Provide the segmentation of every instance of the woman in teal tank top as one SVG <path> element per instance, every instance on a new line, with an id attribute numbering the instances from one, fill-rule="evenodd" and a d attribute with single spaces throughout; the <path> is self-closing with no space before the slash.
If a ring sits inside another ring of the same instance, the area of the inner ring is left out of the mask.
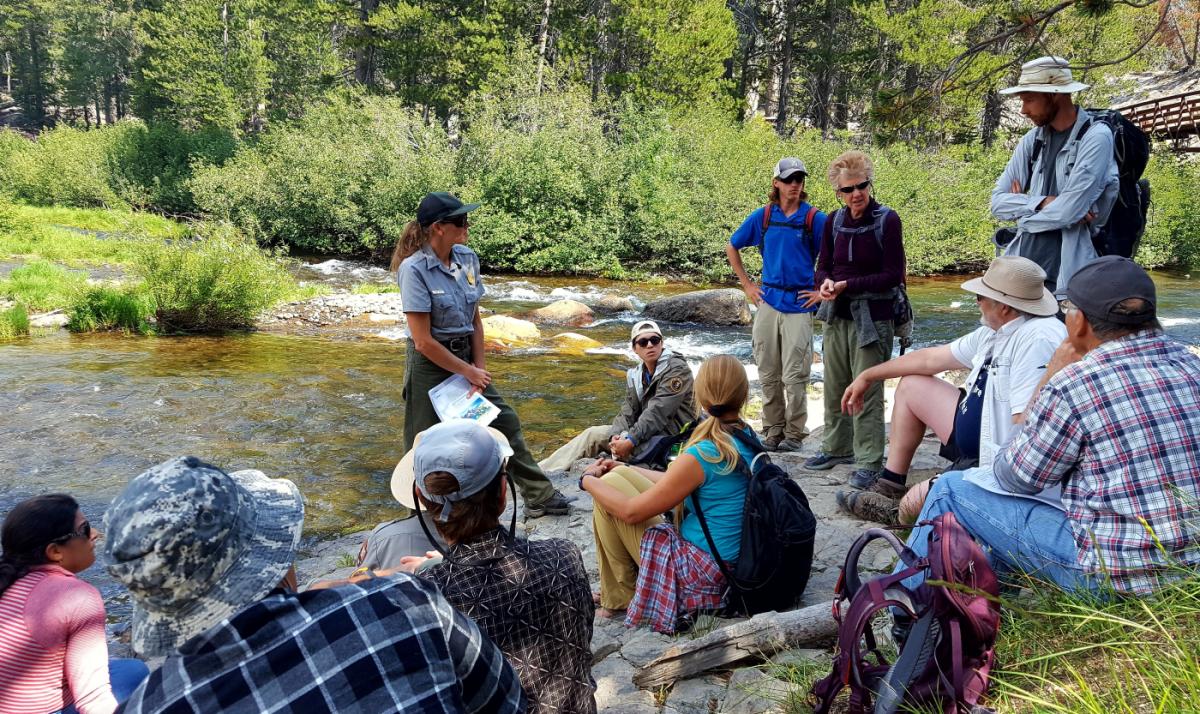
<path id="1" fill-rule="evenodd" d="M 740 456 L 748 462 L 753 458 L 729 433 L 737 429 L 755 435 L 739 416 L 750 391 L 745 369 L 735 357 L 720 354 L 702 363 L 693 388 L 698 407 L 708 416 L 697 427 L 678 458 L 663 473 L 624 465 L 606 458 L 585 470 L 580 487 L 594 498 L 593 521 L 601 583 L 598 615 L 613 617 L 625 610 L 625 623 L 631 627 L 647 621 L 657 632 L 674 633 L 681 615 L 721 607 L 728 587 L 690 504 L 690 495 L 696 493 L 722 560 L 731 564 L 738 558 L 741 541 L 741 520 L 748 478 L 736 468 Z M 665 521 L 660 514 L 681 506 L 683 515 L 680 530 Z"/>

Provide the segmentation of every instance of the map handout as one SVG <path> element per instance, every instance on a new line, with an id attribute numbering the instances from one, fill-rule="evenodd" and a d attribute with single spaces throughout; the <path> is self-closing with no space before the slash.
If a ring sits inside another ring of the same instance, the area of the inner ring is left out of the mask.
<path id="1" fill-rule="evenodd" d="M 479 393 L 471 394 L 471 385 L 465 377 L 455 374 L 430 390 L 429 395 L 435 410 L 442 421 L 453 419 L 469 419 L 477 421 L 482 425 L 488 425 L 499 416 L 501 410 Z"/>

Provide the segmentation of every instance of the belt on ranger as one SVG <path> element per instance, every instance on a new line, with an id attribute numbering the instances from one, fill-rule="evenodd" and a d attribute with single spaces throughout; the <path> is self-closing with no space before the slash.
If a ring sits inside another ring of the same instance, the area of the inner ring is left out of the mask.
<path id="1" fill-rule="evenodd" d="M 471 349 L 471 335 L 466 335 L 453 337 L 442 340 L 436 340 L 441 344 L 447 348 L 450 352 L 469 352 Z"/>

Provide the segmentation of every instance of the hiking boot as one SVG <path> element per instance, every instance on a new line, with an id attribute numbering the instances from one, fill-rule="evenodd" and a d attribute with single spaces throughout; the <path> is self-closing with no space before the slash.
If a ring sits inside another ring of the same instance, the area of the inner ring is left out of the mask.
<path id="1" fill-rule="evenodd" d="M 531 505 L 527 503 L 524 506 L 524 514 L 526 518 L 538 518 L 548 515 L 567 515 L 570 509 L 569 500 L 556 489 L 550 498 L 540 504 L 535 505 Z"/>
<path id="2" fill-rule="evenodd" d="M 778 444 L 776 450 L 780 452 L 797 452 L 801 450 L 802 446 L 802 439 L 784 438 Z"/>
<path id="3" fill-rule="evenodd" d="M 784 441 L 782 434 L 776 434 L 770 436 L 762 437 L 761 442 L 766 452 L 778 452 L 781 442 Z"/>
<path id="4" fill-rule="evenodd" d="M 853 463 L 854 457 L 849 455 L 845 456 L 832 456 L 821 452 L 806 460 L 803 464 L 803 468 L 808 470 L 821 471 L 828 470 L 838 465 Z"/>
<path id="5" fill-rule="evenodd" d="M 875 521 L 887 525 L 895 525 L 898 521 L 897 513 L 898 499 L 894 499 L 872 491 L 838 491 L 835 496 L 838 506 L 847 512 L 863 520 Z"/>
<path id="6" fill-rule="evenodd" d="M 876 471 L 861 469 L 853 472 L 847 482 L 852 488 L 865 491 L 878 493 L 892 499 L 901 499 L 906 492 L 906 487 L 882 477 L 882 471 Z"/>

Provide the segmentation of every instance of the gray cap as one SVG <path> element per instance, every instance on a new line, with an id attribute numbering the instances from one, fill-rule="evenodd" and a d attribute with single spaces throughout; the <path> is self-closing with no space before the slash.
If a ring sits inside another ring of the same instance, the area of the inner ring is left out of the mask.
<path id="1" fill-rule="evenodd" d="M 145 656 L 165 655 L 275 588 L 292 564 L 303 526 L 303 499 L 292 481 L 267 478 L 262 472 L 249 470 L 230 474 L 191 456 L 175 458 L 151 468 L 131 481 L 105 512 L 107 537 L 104 548 L 110 575 L 129 590 L 134 600 L 132 643 L 136 651 Z"/>
<path id="2" fill-rule="evenodd" d="M 445 522 L 449 517 L 454 502 L 474 495 L 490 484 L 500 471 L 503 461 L 512 455 L 513 451 L 506 437 L 496 429 L 484 426 L 471 419 L 453 419 L 434 425 L 419 434 L 412 449 L 407 453 L 394 470 L 391 485 L 393 496 L 407 508 L 415 508 L 416 504 L 412 497 L 412 488 L 414 481 L 425 500 L 443 505 L 439 520 Z M 459 485 L 459 490 L 450 494 L 431 494 L 426 490 L 425 477 L 434 472 L 445 472 L 453 475 Z"/>
<path id="3" fill-rule="evenodd" d="M 773 176 L 774 178 L 785 179 L 798 172 L 807 177 L 807 171 L 805 165 L 801 159 L 793 157 L 787 157 L 780 160 L 776 165 Z"/>

